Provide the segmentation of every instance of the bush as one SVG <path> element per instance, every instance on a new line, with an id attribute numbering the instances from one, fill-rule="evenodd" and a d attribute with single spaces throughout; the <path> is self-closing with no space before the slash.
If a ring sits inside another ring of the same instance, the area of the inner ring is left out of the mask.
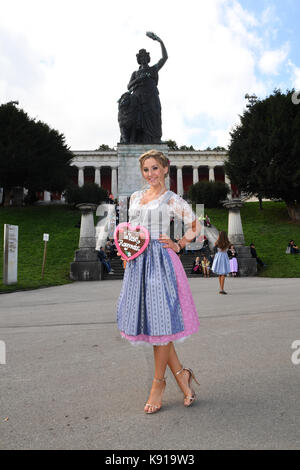
<path id="1" fill-rule="evenodd" d="M 80 187 L 74 184 L 69 186 L 64 193 L 64 196 L 68 204 L 74 204 L 74 205 L 82 203 L 90 203 L 99 204 L 104 201 L 108 198 L 108 191 L 94 183 L 87 183 Z"/>
<path id="2" fill-rule="evenodd" d="M 202 181 L 195 184 L 190 187 L 188 195 L 190 200 L 194 203 L 203 204 L 208 208 L 216 208 L 222 206 L 221 201 L 225 200 L 230 190 L 228 185 L 221 182 L 216 182 Z"/>

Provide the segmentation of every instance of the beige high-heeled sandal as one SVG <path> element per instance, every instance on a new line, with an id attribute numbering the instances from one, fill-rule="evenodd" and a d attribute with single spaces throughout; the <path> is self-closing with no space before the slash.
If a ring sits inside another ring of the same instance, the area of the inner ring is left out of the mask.
<path id="1" fill-rule="evenodd" d="M 182 368 L 175 374 L 176 376 L 178 375 L 185 370 L 189 372 L 190 375 L 188 381 L 188 385 L 190 388 L 192 392 L 192 395 L 185 395 L 184 397 L 184 406 L 188 407 L 191 406 L 194 401 L 195 401 L 196 395 L 194 391 L 191 386 L 191 379 L 193 378 L 196 383 L 200 386 L 200 384 L 195 377 L 195 376 L 192 370 L 188 368 Z M 186 400 L 190 400 L 189 401 L 188 403 L 185 403 Z"/>
<path id="2" fill-rule="evenodd" d="M 144 410 L 146 414 L 152 414 L 157 412 L 161 409 L 162 405 L 159 406 L 151 404 L 152 403 L 147 403 L 146 402 L 145 407 L 148 406 L 152 408 L 154 408 L 154 410 L 150 411 L 146 411 Z M 154 381 L 158 383 L 163 383 L 165 384 L 163 392 L 164 392 L 166 385 L 166 377 L 162 378 L 164 379 L 159 379 L 153 378 Z"/>

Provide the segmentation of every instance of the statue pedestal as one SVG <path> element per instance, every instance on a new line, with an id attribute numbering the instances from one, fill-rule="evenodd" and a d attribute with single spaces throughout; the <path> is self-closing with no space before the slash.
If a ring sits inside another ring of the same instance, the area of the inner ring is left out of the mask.
<path id="1" fill-rule="evenodd" d="M 255 258 L 252 258 L 251 254 L 250 247 L 244 246 L 235 246 L 237 254 L 238 265 L 239 275 L 242 277 L 251 277 L 256 276 L 257 272 L 257 263 Z"/>
<path id="2" fill-rule="evenodd" d="M 70 278 L 75 281 L 91 281 L 103 279 L 104 272 L 102 263 L 99 260 L 95 249 L 96 245 L 94 221 L 93 212 L 97 209 L 97 204 L 90 204 L 78 204 L 77 206 L 81 212 L 81 224 L 80 233 L 79 248 L 75 253 L 74 261 L 70 266 Z"/>
<path id="3" fill-rule="evenodd" d="M 145 181 L 142 177 L 138 158 L 144 153 L 153 149 L 163 152 L 166 157 L 168 157 L 168 148 L 167 144 L 118 144 L 117 148 L 118 162 L 118 191 L 119 197 L 129 197 L 134 192 L 142 189 L 145 185 Z"/>
<path id="4" fill-rule="evenodd" d="M 242 277 L 255 276 L 257 273 L 257 264 L 256 259 L 252 258 L 251 254 L 250 247 L 244 246 L 245 242 L 242 225 L 240 210 L 244 203 L 239 199 L 231 199 L 222 204 L 229 210 L 228 223 L 228 238 L 231 243 L 235 246 L 237 255 L 239 274 Z"/>

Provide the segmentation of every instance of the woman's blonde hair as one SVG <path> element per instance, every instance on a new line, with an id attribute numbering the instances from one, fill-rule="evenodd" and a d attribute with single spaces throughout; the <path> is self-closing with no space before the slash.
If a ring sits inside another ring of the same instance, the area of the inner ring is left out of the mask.
<path id="1" fill-rule="evenodd" d="M 170 167 L 169 162 L 169 161 L 165 155 L 161 152 L 157 150 L 153 149 L 153 150 L 148 151 L 140 156 L 139 159 L 140 167 L 141 171 L 142 171 L 144 163 L 147 159 L 152 158 L 153 158 L 165 168 L 168 168 L 168 172 L 165 174 L 165 178 L 168 176 Z"/>

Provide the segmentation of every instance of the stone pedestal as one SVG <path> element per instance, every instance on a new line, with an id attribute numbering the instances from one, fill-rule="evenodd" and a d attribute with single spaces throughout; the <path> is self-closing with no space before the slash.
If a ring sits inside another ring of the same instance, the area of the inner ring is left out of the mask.
<path id="1" fill-rule="evenodd" d="M 8 285 L 17 283 L 18 271 L 18 226 L 8 224 L 4 224 L 4 236 L 3 269 L 3 284 Z"/>
<path id="2" fill-rule="evenodd" d="M 51 194 L 50 192 L 45 190 L 44 193 L 44 202 L 51 202 Z"/>
<path id="3" fill-rule="evenodd" d="M 257 266 L 256 259 L 252 258 L 251 254 L 250 247 L 245 246 L 245 242 L 242 225 L 240 210 L 243 206 L 243 202 L 239 199 L 230 199 L 222 204 L 229 210 L 228 223 L 228 237 L 231 243 L 235 246 L 237 253 L 237 257 L 239 269 L 239 273 L 241 277 L 254 276 L 257 274 Z"/>
<path id="4" fill-rule="evenodd" d="M 95 249 L 96 245 L 94 220 L 93 213 L 97 209 L 97 204 L 78 204 L 77 206 L 81 212 L 81 223 L 79 244 L 79 248 L 75 253 L 74 261 L 70 266 L 70 279 L 78 281 L 90 281 L 103 279 L 104 272 L 102 263 L 99 260 Z"/>
<path id="5" fill-rule="evenodd" d="M 239 245 L 243 246 L 245 243 L 240 212 L 240 210 L 243 206 L 243 202 L 239 199 L 231 199 L 224 202 L 224 206 L 229 210 L 228 223 L 228 237 L 231 243 L 238 246 Z"/>
<path id="6" fill-rule="evenodd" d="M 117 148 L 118 162 L 118 193 L 119 197 L 128 197 L 134 192 L 141 189 L 145 186 L 145 182 L 142 177 L 138 158 L 144 153 L 153 149 L 163 152 L 166 157 L 168 157 L 168 148 L 167 144 L 118 144 Z"/>
<path id="7" fill-rule="evenodd" d="M 237 254 L 238 265 L 239 275 L 242 277 L 251 277 L 256 275 L 257 273 L 257 263 L 255 258 L 252 258 L 251 254 L 250 247 L 244 246 L 235 246 Z"/>

